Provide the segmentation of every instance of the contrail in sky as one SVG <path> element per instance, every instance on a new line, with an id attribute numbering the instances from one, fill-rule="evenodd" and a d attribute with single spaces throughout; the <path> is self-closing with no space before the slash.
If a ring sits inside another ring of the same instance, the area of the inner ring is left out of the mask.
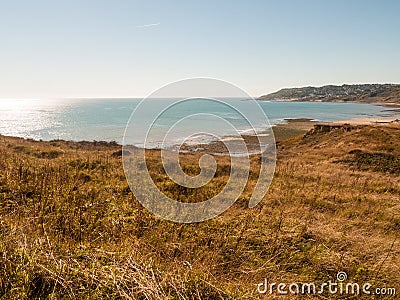
<path id="1" fill-rule="evenodd" d="M 149 23 L 151 24 L 147 24 L 135 26 L 138 28 L 143 28 L 152 27 L 160 25 L 160 23 Z"/>

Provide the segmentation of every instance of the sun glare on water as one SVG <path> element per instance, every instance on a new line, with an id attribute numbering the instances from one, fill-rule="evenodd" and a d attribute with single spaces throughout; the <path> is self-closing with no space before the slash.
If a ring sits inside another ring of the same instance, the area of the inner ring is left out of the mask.
<path id="1" fill-rule="evenodd" d="M 42 139 L 42 130 L 49 128 L 54 125 L 54 109 L 57 104 L 55 100 L 41 99 L 0 99 L 0 134 L 5 135 L 17 136 L 27 138 Z"/>

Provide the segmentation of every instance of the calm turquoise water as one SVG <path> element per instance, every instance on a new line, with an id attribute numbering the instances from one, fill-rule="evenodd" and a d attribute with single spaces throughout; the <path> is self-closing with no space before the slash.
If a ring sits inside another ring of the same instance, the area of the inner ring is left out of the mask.
<path id="1" fill-rule="evenodd" d="M 81 140 L 101 140 L 122 142 L 125 127 L 132 112 L 141 99 L 74 99 L 72 100 L 0 100 L 0 134 L 20 137 L 46 140 L 61 139 L 80 141 Z M 333 121 L 353 118 L 382 116 L 387 115 L 384 107 L 365 104 L 294 102 L 259 102 L 261 107 L 269 118 L 270 124 L 282 123 L 284 118 L 309 118 L 322 121 Z M 245 131 L 249 125 L 224 106 L 199 101 L 184 105 L 178 106 L 162 115 L 155 124 L 155 128 L 169 126 L 183 117 L 200 112 L 215 113 L 231 122 L 241 130 Z M 213 130 L 214 125 L 205 118 L 200 115 L 185 127 L 187 131 L 191 130 L 190 126 L 199 127 L 199 125 L 206 130 Z M 225 101 L 237 107 L 246 107 L 246 101 L 238 99 L 226 99 Z M 176 132 L 177 140 L 187 132 Z M 269 124 L 257 124 L 260 130 Z M 154 99 L 154 105 L 158 104 L 163 99 Z"/>

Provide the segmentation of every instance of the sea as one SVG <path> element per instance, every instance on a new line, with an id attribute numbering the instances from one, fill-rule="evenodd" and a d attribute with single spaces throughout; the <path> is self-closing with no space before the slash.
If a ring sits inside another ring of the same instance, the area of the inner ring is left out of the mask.
<path id="1" fill-rule="evenodd" d="M 140 116 L 131 114 L 143 99 L 94 99 L 0 99 L 0 134 L 4 135 L 48 141 L 52 140 L 93 141 L 114 141 L 122 144 L 127 131 L 130 135 L 130 142 L 140 146 L 142 142 L 139 138 L 135 141 L 135 134 L 126 130 L 128 122 L 135 122 L 135 130 L 140 127 L 146 132 L 149 122 L 146 118 L 146 108 L 142 109 Z M 169 128 L 181 120 L 185 119 L 183 125 L 171 134 L 178 144 L 191 133 L 200 130 L 204 132 L 211 132 L 215 131 L 220 135 L 230 135 L 228 127 L 220 126 L 209 115 L 215 115 L 219 118 L 230 123 L 241 132 L 245 132 L 255 126 L 257 130 L 262 131 L 276 124 L 285 123 L 285 119 L 307 118 L 319 121 L 336 121 L 357 118 L 390 116 L 390 112 L 383 106 L 353 103 L 266 101 L 257 101 L 257 106 L 251 99 L 227 98 L 222 100 L 229 105 L 222 105 L 208 101 L 197 100 L 173 106 L 172 110 L 162 111 L 153 124 L 156 133 L 158 128 Z M 260 109 L 268 117 L 268 121 L 262 120 L 255 125 L 245 121 L 239 112 L 242 108 L 247 114 L 258 115 Z M 171 104 L 171 99 L 146 99 L 147 107 L 153 111 L 162 106 L 163 100 Z M 154 148 L 161 140 L 161 136 L 153 140 Z"/>

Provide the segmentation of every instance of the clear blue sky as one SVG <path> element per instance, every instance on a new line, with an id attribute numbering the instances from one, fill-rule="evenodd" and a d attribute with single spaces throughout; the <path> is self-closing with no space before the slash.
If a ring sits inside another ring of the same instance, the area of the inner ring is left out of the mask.
<path id="1" fill-rule="evenodd" d="M 166 83 L 189 77 L 213 77 L 233 82 L 256 96 L 284 87 L 349 83 L 400 82 L 400 1 L 337 0 L 329 1 L 318 0 L 286 1 L 209 1 L 199 0 L 195 1 L 73 0 L 0 1 L 0 98 L 75 97 L 138 97 L 145 96 Z"/>

